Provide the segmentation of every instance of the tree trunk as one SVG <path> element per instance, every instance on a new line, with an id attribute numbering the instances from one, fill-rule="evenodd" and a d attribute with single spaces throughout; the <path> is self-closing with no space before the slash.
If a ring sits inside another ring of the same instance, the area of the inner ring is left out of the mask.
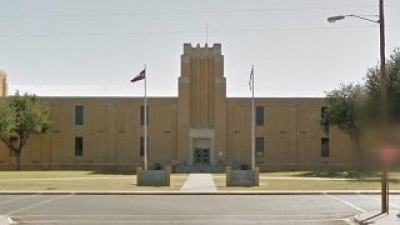
<path id="1" fill-rule="evenodd" d="M 15 152 L 16 166 L 16 168 L 19 172 L 21 170 L 20 161 L 20 156 L 21 156 L 20 152 Z"/>
<path id="2" fill-rule="evenodd" d="M 353 137 L 354 144 L 355 146 L 357 161 L 360 167 L 361 165 L 362 167 L 363 159 L 363 155 L 361 150 L 360 137 L 358 134 L 355 134 Z"/>

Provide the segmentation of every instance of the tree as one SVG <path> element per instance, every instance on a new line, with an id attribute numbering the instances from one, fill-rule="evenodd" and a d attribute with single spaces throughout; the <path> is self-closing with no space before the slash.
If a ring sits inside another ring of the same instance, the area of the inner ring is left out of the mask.
<path id="1" fill-rule="evenodd" d="M 327 98 L 328 107 L 321 116 L 320 124 L 324 128 L 326 132 L 330 126 L 336 126 L 342 131 L 350 136 L 354 142 L 359 160 L 361 157 L 360 141 L 361 131 L 361 122 L 363 117 L 363 113 L 362 115 L 365 99 L 365 91 L 364 87 L 360 85 L 348 84 L 341 84 L 339 88 L 333 90 L 327 93 Z"/>
<path id="2" fill-rule="evenodd" d="M 326 130 L 331 126 L 336 126 L 345 133 L 350 135 L 355 144 L 357 153 L 361 159 L 361 153 L 360 140 L 362 130 L 375 129 L 379 123 L 379 117 L 381 108 L 380 99 L 381 90 L 380 73 L 380 67 L 379 64 L 374 67 L 368 69 L 364 85 L 355 85 L 351 84 L 345 85 L 342 84 L 338 89 L 328 92 L 326 97 L 328 104 L 328 109 L 323 112 L 320 123 L 322 127 Z M 400 49 L 395 49 L 386 63 L 387 86 L 387 91 L 388 115 L 391 120 L 391 123 L 395 122 L 400 123 Z M 368 136 L 366 133 L 364 136 Z"/>
<path id="3" fill-rule="evenodd" d="M 0 106 L 0 139 L 9 147 L 10 151 L 14 153 L 16 161 L 16 166 L 17 170 L 20 170 L 20 157 L 23 149 L 29 138 L 33 134 L 41 134 L 46 132 L 50 125 L 49 116 L 49 111 L 47 107 L 37 99 L 36 95 L 31 95 L 25 94 L 21 96 L 17 90 L 15 95 L 7 98 Z"/>
<path id="4" fill-rule="evenodd" d="M 400 48 L 394 50 L 394 51 L 386 63 L 387 87 L 387 98 L 389 117 L 393 122 L 400 122 Z M 380 100 L 380 72 L 379 65 L 372 68 L 369 68 L 365 79 L 365 83 L 367 94 L 369 97 L 370 105 L 370 109 L 373 113 L 374 118 L 377 118 Z"/>

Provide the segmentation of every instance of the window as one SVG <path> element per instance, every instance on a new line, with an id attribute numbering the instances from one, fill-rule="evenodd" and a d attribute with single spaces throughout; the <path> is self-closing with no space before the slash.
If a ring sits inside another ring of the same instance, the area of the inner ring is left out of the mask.
<path id="1" fill-rule="evenodd" d="M 75 108 L 75 125 L 83 125 L 84 123 L 84 106 L 80 105 L 76 105 Z"/>
<path id="2" fill-rule="evenodd" d="M 330 152 L 329 151 L 329 138 L 323 137 L 325 138 L 321 138 L 321 157 L 329 157 Z"/>
<path id="3" fill-rule="evenodd" d="M 144 125 L 144 106 L 140 106 L 140 125 Z M 149 123 L 149 106 L 147 106 L 146 109 L 146 125 L 150 124 Z"/>
<path id="4" fill-rule="evenodd" d="M 8 141 L 9 141 L 11 145 L 16 146 L 18 142 L 18 138 L 15 136 L 10 136 Z M 10 152 L 10 156 L 15 156 L 15 151 L 14 151 L 10 148 L 9 147 Z"/>
<path id="5" fill-rule="evenodd" d="M 322 124 L 324 124 L 325 126 L 325 124 L 329 125 L 329 121 L 327 117 L 326 119 L 326 115 L 328 111 L 328 107 L 321 107 L 321 120 Z M 329 134 L 329 127 L 328 125 L 325 129 L 325 134 Z"/>
<path id="6" fill-rule="evenodd" d="M 82 156 L 83 154 L 83 137 L 75 137 L 75 156 Z"/>
<path id="7" fill-rule="evenodd" d="M 259 126 L 263 126 L 264 124 L 264 107 L 262 106 L 257 106 L 256 109 L 256 125 Z"/>
<path id="8" fill-rule="evenodd" d="M 141 136 L 140 139 L 140 157 L 144 157 L 144 137 Z M 150 155 L 148 154 L 149 152 L 149 139 L 147 136 L 147 155 Z"/>
<path id="9" fill-rule="evenodd" d="M 255 144 L 256 157 L 257 156 L 264 156 L 264 137 L 256 137 Z"/>
<path id="10" fill-rule="evenodd" d="M 322 118 L 324 114 L 327 113 L 328 107 L 324 107 L 326 106 L 322 107 L 321 108 L 321 116 Z"/>

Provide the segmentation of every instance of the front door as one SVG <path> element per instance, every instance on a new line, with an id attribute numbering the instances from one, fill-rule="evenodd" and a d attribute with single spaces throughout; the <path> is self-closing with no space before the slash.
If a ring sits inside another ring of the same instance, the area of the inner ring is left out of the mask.
<path id="1" fill-rule="evenodd" d="M 193 161 L 195 165 L 210 165 L 210 149 L 208 148 L 195 148 L 194 150 L 194 154 Z"/>

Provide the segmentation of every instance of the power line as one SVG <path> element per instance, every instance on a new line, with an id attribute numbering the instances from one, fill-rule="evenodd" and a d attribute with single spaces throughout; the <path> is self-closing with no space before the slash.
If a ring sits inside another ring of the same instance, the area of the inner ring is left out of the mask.
<path id="1" fill-rule="evenodd" d="M 0 34 L 0 38 L 40 38 L 63 37 L 106 37 L 129 36 L 157 36 L 164 35 L 187 34 L 204 34 L 204 30 L 177 30 L 173 31 L 154 31 L 132 32 L 96 32 L 74 33 L 43 33 L 21 34 L 14 34 L 6 33 Z M 248 33 L 266 33 L 284 31 L 305 31 L 320 30 L 324 30 L 359 29 L 368 29 L 375 28 L 375 25 L 364 25 L 362 26 L 348 26 L 339 28 L 335 27 L 279 27 L 261 28 L 257 29 L 255 28 L 248 29 L 214 30 L 209 30 L 208 32 L 216 34 Z M 388 28 L 400 29 L 400 25 L 396 26 L 388 26 Z"/>
<path id="2" fill-rule="evenodd" d="M 34 18 L 63 17 L 72 17 L 76 18 L 93 17 L 113 17 L 136 16 L 156 15 L 159 16 L 190 16 L 196 14 L 238 14 L 236 13 L 244 14 L 265 13 L 269 13 L 283 11 L 294 11 L 317 10 L 331 9 L 352 8 L 364 8 L 377 7 L 377 4 L 367 4 L 365 5 L 343 5 L 321 6 L 298 7 L 284 8 L 258 9 L 227 10 L 208 10 L 186 11 L 176 11 L 172 12 L 160 11 L 148 11 L 126 12 L 121 12 L 89 13 L 62 14 L 25 14 L 13 14 L 1 13 L 0 18 Z"/>

